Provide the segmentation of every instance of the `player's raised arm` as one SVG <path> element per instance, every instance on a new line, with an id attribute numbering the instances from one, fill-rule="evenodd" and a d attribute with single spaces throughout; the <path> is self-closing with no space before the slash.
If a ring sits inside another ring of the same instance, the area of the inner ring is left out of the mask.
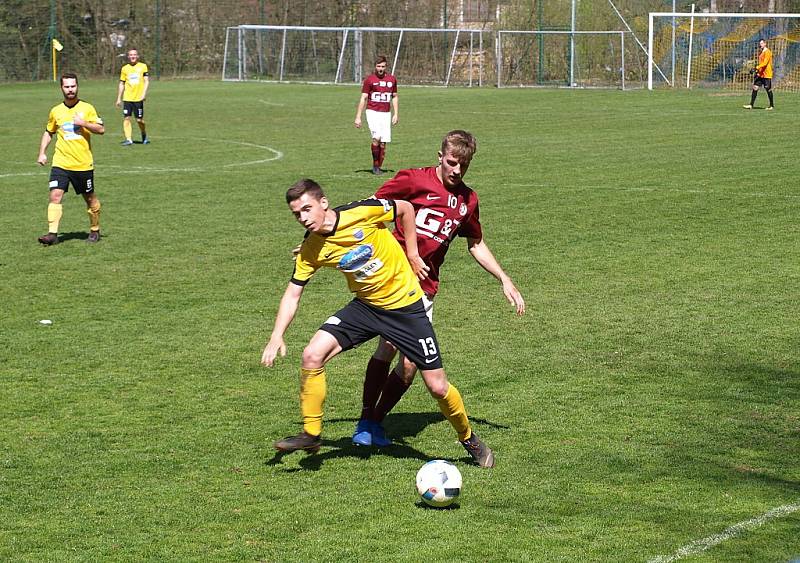
<path id="1" fill-rule="evenodd" d="M 468 247 L 471 254 L 476 261 L 488 272 L 501 282 L 503 291 L 506 298 L 515 308 L 517 316 L 525 314 L 525 303 L 523 298 L 511 279 L 504 271 L 483 239 L 468 238 Z"/>
<path id="2" fill-rule="evenodd" d="M 261 364 L 270 367 L 272 367 L 278 354 L 283 358 L 286 354 L 286 345 L 283 338 L 285 332 L 292 321 L 298 309 L 304 286 L 291 282 L 287 286 L 287 287 L 281 300 L 271 336 L 262 354 Z"/>
<path id="3" fill-rule="evenodd" d="M 403 200 L 395 200 L 397 213 L 396 220 L 402 227 L 405 237 L 405 242 L 406 254 L 413 271 L 419 280 L 427 279 L 429 269 L 420 256 L 418 251 L 414 209 L 411 203 Z"/>

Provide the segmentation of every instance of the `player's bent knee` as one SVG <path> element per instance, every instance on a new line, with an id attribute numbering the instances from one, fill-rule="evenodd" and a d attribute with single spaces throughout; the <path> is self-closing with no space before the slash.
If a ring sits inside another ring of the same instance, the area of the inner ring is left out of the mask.
<path id="1" fill-rule="evenodd" d="M 430 393 L 434 398 L 439 399 L 443 398 L 447 393 L 450 386 L 443 368 L 436 370 L 427 370 L 422 372 L 423 379 Z"/>

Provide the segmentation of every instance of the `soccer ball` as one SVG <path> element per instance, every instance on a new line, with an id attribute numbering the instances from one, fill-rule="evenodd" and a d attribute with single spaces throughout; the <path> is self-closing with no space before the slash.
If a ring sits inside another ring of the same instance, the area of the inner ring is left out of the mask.
<path id="1" fill-rule="evenodd" d="M 448 506 L 454 502 L 460 494 L 462 485 L 462 477 L 456 466 L 444 460 L 431 460 L 421 467 L 416 476 L 416 486 L 421 499 L 428 505 L 439 508 Z"/>

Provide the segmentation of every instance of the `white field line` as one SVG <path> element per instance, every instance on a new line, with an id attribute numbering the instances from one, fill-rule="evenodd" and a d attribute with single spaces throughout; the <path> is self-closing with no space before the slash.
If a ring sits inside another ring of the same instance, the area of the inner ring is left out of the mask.
<path id="1" fill-rule="evenodd" d="M 775 508 L 757 517 L 733 525 L 718 534 L 694 541 L 680 548 L 669 556 L 658 556 L 649 560 L 648 563 L 669 563 L 690 556 L 696 555 L 739 535 L 746 531 L 752 530 L 761 526 L 770 520 L 786 516 L 800 510 L 800 502 L 786 505 Z"/>
<path id="2" fill-rule="evenodd" d="M 283 158 L 284 153 L 268 146 L 248 142 L 240 141 L 194 137 L 194 139 L 209 142 L 216 142 L 224 144 L 230 144 L 261 149 L 273 153 L 269 157 L 261 159 L 224 164 L 219 166 L 214 166 L 213 169 L 237 167 L 247 166 L 274 161 Z M 99 170 L 106 169 L 115 169 L 114 174 L 125 174 L 140 173 L 143 171 L 152 173 L 169 172 L 202 172 L 212 169 L 208 167 L 192 167 L 168 168 L 141 166 L 101 165 Z M 0 174 L 0 179 L 9 177 L 42 175 L 43 176 L 49 173 L 49 167 L 38 172 L 24 172 Z M 158 137 L 161 139 L 175 139 L 171 137 Z"/>
<path id="3" fill-rule="evenodd" d="M 262 99 L 258 99 L 258 101 L 266 105 L 277 106 L 283 107 L 286 104 L 280 103 L 272 102 Z"/>

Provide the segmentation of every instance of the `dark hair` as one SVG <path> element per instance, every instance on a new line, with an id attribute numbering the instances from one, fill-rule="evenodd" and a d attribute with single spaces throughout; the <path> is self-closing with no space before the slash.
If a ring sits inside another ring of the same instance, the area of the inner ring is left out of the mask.
<path id="1" fill-rule="evenodd" d="M 299 199 L 305 194 L 309 194 L 313 198 L 320 201 L 325 195 L 320 185 L 313 180 L 305 178 L 298 181 L 286 191 L 286 200 L 287 204 Z"/>
<path id="2" fill-rule="evenodd" d="M 67 73 L 63 73 L 61 76 L 60 81 L 60 85 L 63 85 L 63 80 L 66 79 L 75 79 L 77 85 L 78 81 L 78 76 L 74 73 L 69 72 Z"/>
<path id="3" fill-rule="evenodd" d="M 375 59 L 375 63 L 376 65 L 382 63 L 387 63 L 387 59 L 386 56 L 382 55 L 380 55 Z"/>
<path id="4" fill-rule="evenodd" d="M 462 130 L 452 130 L 446 134 L 442 141 L 441 150 L 442 154 L 445 154 L 449 147 L 451 154 L 469 163 L 477 150 L 477 142 L 474 136 L 469 132 Z"/>

